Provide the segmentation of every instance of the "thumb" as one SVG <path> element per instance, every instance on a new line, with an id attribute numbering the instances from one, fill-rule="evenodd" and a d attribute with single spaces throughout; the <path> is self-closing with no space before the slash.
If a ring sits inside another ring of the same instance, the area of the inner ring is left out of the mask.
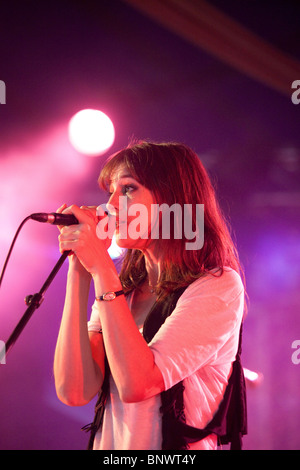
<path id="1" fill-rule="evenodd" d="M 67 205 L 67 204 L 64 203 L 64 204 L 59 207 L 56 211 L 56 213 L 63 213 L 64 209 L 66 209 Z M 60 232 L 63 227 L 63 226 L 60 225 L 61 226 L 57 226 L 59 230 Z"/>

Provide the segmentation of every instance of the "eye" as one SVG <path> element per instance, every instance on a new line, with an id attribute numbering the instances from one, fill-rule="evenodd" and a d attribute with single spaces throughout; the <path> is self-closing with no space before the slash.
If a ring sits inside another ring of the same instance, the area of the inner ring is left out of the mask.
<path id="1" fill-rule="evenodd" d="M 129 195 L 134 191 L 137 189 L 134 185 L 130 184 L 126 185 L 122 186 L 122 187 L 121 191 L 123 195 Z"/>

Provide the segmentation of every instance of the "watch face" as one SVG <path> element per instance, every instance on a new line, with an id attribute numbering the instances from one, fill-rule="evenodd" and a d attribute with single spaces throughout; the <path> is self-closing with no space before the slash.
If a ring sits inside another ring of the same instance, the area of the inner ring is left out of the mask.
<path id="1" fill-rule="evenodd" d="M 109 292 L 103 295 L 103 299 L 108 301 L 111 300 L 115 299 L 116 295 L 114 292 Z"/>

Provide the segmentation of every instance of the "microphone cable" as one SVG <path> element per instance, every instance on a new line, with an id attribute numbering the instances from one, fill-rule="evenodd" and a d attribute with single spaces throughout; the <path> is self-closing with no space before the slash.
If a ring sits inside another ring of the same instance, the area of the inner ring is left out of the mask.
<path id="1" fill-rule="evenodd" d="M 1 287 L 2 282 L 4 275 L 6 269 L 11 255 L 13 249 L 18 236 L 22 228 L 26 222 L 30 219 L 31 219 L 31 216 L 32 215 L 28 216 L 22 221 L 17 230 L 15 234 L 10 247 L 4 263 L 0 277 L 0 287 Z"/>

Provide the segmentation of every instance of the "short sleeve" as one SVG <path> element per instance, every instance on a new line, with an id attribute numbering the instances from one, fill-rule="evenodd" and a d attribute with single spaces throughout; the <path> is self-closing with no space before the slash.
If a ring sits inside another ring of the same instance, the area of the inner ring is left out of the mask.
<path id="1" fill-rule="evenodd" d="M 90 319 L 87 324 L 88 326 L 88 331 L 92 331 L 99 332 L 101 329 L 100 317 L 99 312 L 98 301 L 97 303 L 96 299 L 92 306 L 91 312 Z"/>
<path id="2" fill-rule="evenodd" d="M 242 320 L 244 303 L 244 291 L 242 282 L 239 275 L 228 267 L 221 276 L 209 274 L 193 282 L 185 291 L 179 299 L 175 309 L 153 338 L 149 345 L 154 355 L 155 361 L 163 376 L 166 390 L 180 381 L 190 376 L 200 369 L 208 365 L 215 366 L 231 362 L 235 359 L 238 343 L 240 325 Z"/>

